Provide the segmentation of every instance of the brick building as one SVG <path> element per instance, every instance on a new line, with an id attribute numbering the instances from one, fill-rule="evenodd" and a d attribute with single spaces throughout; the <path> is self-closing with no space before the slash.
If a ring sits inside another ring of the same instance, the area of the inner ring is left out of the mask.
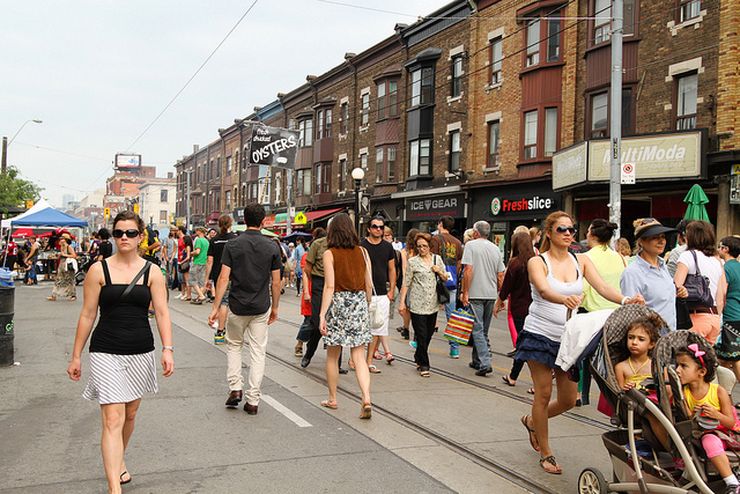
<path id="1" fill-rule="evenodd" d="M 536 225 L 555 208 L 574 212 L 583 224 L 597 216 L 607 216 L 608 189 L 604 179 L 604 145 L 609 143 L 610 1 L 604 0 L 549 1 L 479 0 L 474 2 L 454 1 L 409 26 L 397 24 L 392 35 L 358 54 L 347 53 L 343 62 L 323 74 L 306 76 L 306 82 L 219 132 L 219 138 L 178 162 L 178 216 L 185 216 L 188 172 L 191 224 L 212 220 L 221 212 L 235 212 L 247 202 L 257 200 L 269 207 L 268 223 L 278 230 L 285 228 L 288 204 L 308 213 L 311 224 L 319 224 L 339 210 L 354 210 L 354 186 L 350 171 L 359 165 L 364 171 L 362 216 L 382 214 L 401 235 L 413 226 L 430 230 L 441 213 L 455 216 L 457 233 L 477 219 L 489 220 L 501 245 L 517 224 Z M 740 17 L 725 0 L 661 0 L 654 2 L 625 1 L 623 144 L 626 159 L 636 160 L 638 184 L 624 188 L 623 227 L 637 216 L 653 216 L 672 224 L 684 213 L 683 196 L 693 183 L 701 183 L 710 196 L 709 211 L 721 234 L 734 230 L 734 206 L 730 206 L 730 166 L 738 163 L 738 38 Z M 247 157 L 253 121 L 295 129 L 301 134 L 294 171 L 248 166 Z M 683 154 L 680 162 L 647 163 L 652 153 L 663 157 Z"/>

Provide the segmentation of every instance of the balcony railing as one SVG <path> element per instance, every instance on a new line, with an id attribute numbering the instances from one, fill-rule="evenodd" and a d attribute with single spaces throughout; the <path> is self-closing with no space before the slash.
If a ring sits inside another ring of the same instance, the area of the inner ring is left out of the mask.
<path id="1" fill-rule="evenodd" d="M 696 114 L 691 114 L 693 115 L 688 115 L 678 116 L 676 120 L 676 130 L 690 130 L 696 128 Z"/>

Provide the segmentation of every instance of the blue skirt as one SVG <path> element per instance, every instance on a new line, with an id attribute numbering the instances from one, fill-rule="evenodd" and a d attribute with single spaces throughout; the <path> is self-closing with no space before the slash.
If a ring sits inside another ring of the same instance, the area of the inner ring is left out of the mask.
<path id="1" fill-rule="evenodd" d="M 516 360 L 537 362 L 551 368 L 556 368 L 555 363 L 560 346 L 560 342 L 555 342 L 541 335 L 531 333 L 523 330 L 518 336 L 517 347 L 517 351 L 515 355 Z"/>

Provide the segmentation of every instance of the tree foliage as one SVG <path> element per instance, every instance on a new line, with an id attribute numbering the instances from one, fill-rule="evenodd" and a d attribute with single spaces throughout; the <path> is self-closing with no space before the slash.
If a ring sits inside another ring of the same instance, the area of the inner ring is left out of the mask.
<path id="1" fill-rule="evenodd" d="M 9 166 L 4 174 L 0 174 L 0 210 L 15 207 L 23 207 L 26 201 L 31 200 L 35 202 L 40 198 L 40 193 L 43 189 L 32 182 L 19 177 L 19 173 L 16 168 Z"/>

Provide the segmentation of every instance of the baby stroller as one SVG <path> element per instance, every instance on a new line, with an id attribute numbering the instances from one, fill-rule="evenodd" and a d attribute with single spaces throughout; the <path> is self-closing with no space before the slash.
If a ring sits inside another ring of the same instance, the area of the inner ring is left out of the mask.
<path id="1" fill-rule="evenodd" d="M 87 272 L 93 263 L 95 262 L 93 258 L 86 254 L 82 254 L 78 256 L 78 265 L 79 267 L 74 277 L 75 281 L 75 285 L 79 285 L 84 282 L 85 277 Z"/>
<path id="2" fill-rule="evenodd" d="M 654 388 L 657 404 L 642 391 L 634 389 L 625 392 L 617 385 L 615 365 L 628 357 L 625 341 L 630 322 L 654 313 L 651 309 L 631 304 L 618 309 L 607 319 L 602 332 L 601 341 L 589 362 L 592 374 L 605 400 L 613 409 L 611 421 L 618 428 L 602 434 L 602 439 L 611 459 L 613 467 L 613 482 L 607 482 L 603 474 L 595 468 L 585 468 L 578 478 L 578 493 L 583 494 L 602 494 L 614 492 L 665 493 L 693 493 L 712 494 L 712 486 L 724 491 L 724 482 L 710 472 L 711 468 L 694 433 L 699 430 L 698 422 L 684 413 L 682 387 L 673 366 L 675 351 L 692 343 L 704 342 L 706 348 L 712 348 L 698 335 L 689 331 L 674 331 L 660 338 L 653 351 L 652 369 L 655 383 L 642 383 L 649 389 Z M 667 450 L 654 431 L 654 427 L 661 427 L 667 435 L 670 446 Z M 670 400 L 666 390 L 670 385 L 674 400 Z M 665 379 L 664 370 L 668 375 L 668 384 Z"/>

